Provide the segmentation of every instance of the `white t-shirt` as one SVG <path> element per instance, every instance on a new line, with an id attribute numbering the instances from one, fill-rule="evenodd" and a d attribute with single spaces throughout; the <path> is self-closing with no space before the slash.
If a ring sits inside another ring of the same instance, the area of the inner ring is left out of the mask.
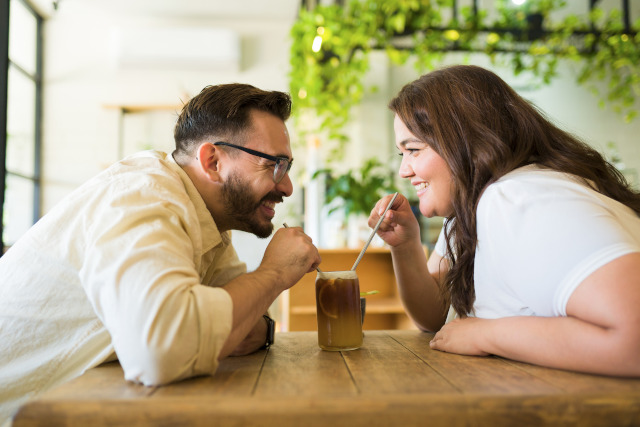
<path id="1" fill-rule="evenodd" d="M 476 299 L 474 305 L 474 315 L 483 318 L 496 318 L 519 315 L 552 316 L 566 316 L 566 305 L 572 293 L 585 278 L 608 262 L 626 254 L 640 251 L 640 217 L 628 207 L 593 190 L 571 175 L 540 168 L 534 165 L 529 165 L 513 171 L 488 187 L 481 197 L 477 213 L 477 229 L 478 243 L 475 256 L 474 275 Z M 442 231 L 434 250 L 442 255 L 447 251 Z"/>
<path id="2" fill-rule="evenodd" d="M 28 231 L 0 260 L 0 422 L 0 426 L 28 398 L 82 374 L 85 370 L 118 356 L 127 379 L 150 385 L 215 372 L 219 353 L 231 329 L 233 307 L 229 294 L 219 287 L 247 270 L 239 260 L 227 233 L 220 233 L 201 197 L 187 175 L 169 154 L 157 152 L 144 152 L 121 161 L 78 188 Z"/>

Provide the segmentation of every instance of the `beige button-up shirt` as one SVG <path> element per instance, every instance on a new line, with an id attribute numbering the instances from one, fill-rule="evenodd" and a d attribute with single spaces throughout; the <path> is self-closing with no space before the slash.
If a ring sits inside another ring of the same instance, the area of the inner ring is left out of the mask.
<path id="1" fill-rule="evenodd" d="M 229 294 L 219 287 L 247 270 L 230 243 L 230 234 L 219 232 L 201 197 L 188 176 L 169 154 L 150 151 L 132 156 L 112 166 L 76 190 L 44 217 L 0 259 L 0 422 L 1 426 L 27 398 L 82 374 L 85 370 L 117 357 L 123 367 L 126 379 L 149 385 L 160 384 L 197 375 L 215 373 L 218 355 L 231 329 L 233 307 Z"/>

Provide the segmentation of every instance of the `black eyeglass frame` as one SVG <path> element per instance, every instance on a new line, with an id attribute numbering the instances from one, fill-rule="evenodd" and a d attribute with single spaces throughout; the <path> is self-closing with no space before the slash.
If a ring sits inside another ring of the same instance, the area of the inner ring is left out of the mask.
<path id="1" fill-rule="evenodd" d="M 290 170 L 294 159 L 289 159 L 285 157 L 279 156 L 275 156 L 271 155 L 255 150 L 222 141 L 218 141 L 213 143 L 214 146 L 226 146 L 238 149 L 245 152 L 253 155 L 259 157 L 275 162 L 273 177 L 274 182 L 278 184 Z M 287 165 L 284 168 L 280 165 Z M 285 172 L 279 172 L 283 170 Z"/>

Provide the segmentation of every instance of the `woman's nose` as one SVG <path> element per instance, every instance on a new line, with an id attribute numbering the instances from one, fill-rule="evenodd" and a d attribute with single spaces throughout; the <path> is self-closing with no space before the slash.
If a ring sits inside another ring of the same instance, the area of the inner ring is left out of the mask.
<path id="1" fill-rule="evenodd" d="M 405 178 L 407 178 L 413 175 L 413 170 L 406 159 L 404 155 L 402 158 L 398 173 L 400 177 Z"/>

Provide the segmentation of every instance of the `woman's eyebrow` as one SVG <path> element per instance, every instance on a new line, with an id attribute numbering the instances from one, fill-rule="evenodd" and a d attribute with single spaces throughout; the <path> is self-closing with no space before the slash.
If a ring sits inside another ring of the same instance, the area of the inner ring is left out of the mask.
<path id="1" fill-rule="evenodd" d="M 420 143 L 424 144 L 425 143 L 417 138 L 408 138 L 399 142 L 399 147 L 400 145 L 403 149 L 408 143 L 412 143 L 412 142 L 416 143 Z"/>

